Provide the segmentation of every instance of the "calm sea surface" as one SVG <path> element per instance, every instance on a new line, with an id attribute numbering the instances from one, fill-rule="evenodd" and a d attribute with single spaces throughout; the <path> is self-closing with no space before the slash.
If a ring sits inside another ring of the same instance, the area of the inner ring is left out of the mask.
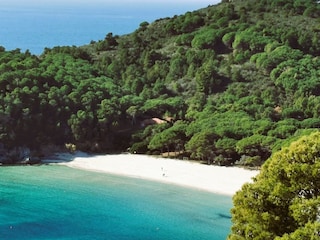
<path id="1" fill-rule="evenodd" d="M 127 178 L 69 168 L 62 166 L 29 166 L 25 167 L 0 167 L 0 239 L 60 239 L 113 239 L 120 240 L 125 239 L 150 240 L 154 239 L 173 240 L 201 240 L 218 240 L 225 239 L 231 226 L 230 218 L 231 198 L 200 191 L 175 186 L 136 179 Z"/>
<path id="2" fill-rule="evenodd" d="M 231 225 L 229 212 L 232 205 L 231 198 L 185 188 L 135 179 L 112 176 L 105 174 L 83 171 L 61 166 L 35 166 L 31 167 L 0 167 L 0 239 L 62 239 L 100 239 L 117 240 L 128 239 L 195 240 L 218 240 L 225 239 L 229 231 Z M 186 4 L 165 9 L 155 7 L 142 10 L 137 8 L 123 9 L 111 8 L 106 6 L 90 7 L 75 6 L 71 7 L 18 7 L 0 5 L 0 45 L 9 50 L 19 48 L 23 51 L 28 49 L 35 54 L 41 54 L 45 47 L 72 45 L 80 46 L 88 43 L 92 40 L 97 41 L 104 38 L 108 31 L 120 35 L 132 32 L 144 21 L 150 22 L 159 18 L 179 14 L 197 9 Z"/>
<path id="3" fill-rule="evenodd" d="M 45 5 L 28 5 L 27 2 L 21 1 L 25 5 L 10 5 L 10 1 L 0 4 L 0 45 L 5 47 L 8 50 L 19 48 L 23 51 L 28 49 L 35 54 L 41 54 L 45 47 L 64 46 L 79 46 L 87 44 L 92 40 L 96 41 L 103 40 L 107 33 L 111 32 L 117 35 L 121 35 L 130 33 L 137 29 L 142 22 L 146 21 L 150 23 L 157 19 L 178 15 L 201 8 L 206 7 L 205 3 L 189 2 L 182 1 L 179 4 L 175 3 L 169 5 L 147 3 L 144 5 L 136 5 L 132 3 L 128 6 L 120 4 L 120 0 L 117 6 L 114 5 L 118 2 L 106 4 L 94 4 L 54 5 L 47 6 Z"/>

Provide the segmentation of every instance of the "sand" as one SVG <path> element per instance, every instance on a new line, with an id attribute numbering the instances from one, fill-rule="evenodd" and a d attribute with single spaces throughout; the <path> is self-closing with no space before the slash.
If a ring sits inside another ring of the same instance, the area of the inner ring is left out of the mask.
<path id="1" fill-rule="evenodd" d="M 259 171 L 243 169 L 236 167 L 225 167 L 201 164 L 197 162 L 182 160 L 178 160 L 135 154 L 98 155 L 89 155 L 79 152 L 73 155 L 69 154 L 61 154 L 45 161 L 48 163 L 62 164 L 71 167 L 80 169 L 100 172 L 104 172 L 110 174 L 121 175 L 129 177 L 139 178 L 171 184 L 175 184 L 187 187 L 196 188 L 202 190 L 225 195 L 233 195 L 241 188 L 244 183 L 251 182 L 253 177 L 257 175 Z"/>

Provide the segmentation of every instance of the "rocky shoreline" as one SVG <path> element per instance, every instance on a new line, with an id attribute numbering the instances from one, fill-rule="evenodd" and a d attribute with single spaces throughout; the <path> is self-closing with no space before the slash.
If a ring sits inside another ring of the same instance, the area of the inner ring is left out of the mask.
<path id="1" fill-rule="evenodd" d="M 29 148 L 25 147 L 15 147 L 11 149 L 7 149 L 1 146 L 0 149 L 0 166 L 24 165 L 29 165 L 40 164 L 42 160 L 38 153 L 31 151 Z"/>

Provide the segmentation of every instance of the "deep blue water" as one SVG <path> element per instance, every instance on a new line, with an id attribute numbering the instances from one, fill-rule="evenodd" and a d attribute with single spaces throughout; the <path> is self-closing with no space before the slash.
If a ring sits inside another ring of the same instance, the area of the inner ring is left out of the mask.
<path id="1" fill-rule="evenodd" d="M 36 166 L 32 167 L 0 167 L 0 239 L 69 239 L 118 239 L 137 239 L 186 240 L 190 239 L 217 240 L 225 239 L 231 225 L 229 212 L 232 205 L 230 197 L 168 185 L 135 179 L 125 178 L 78 170 L 60 166 Z M 11 6 L 9 1 L 0 5 L 0 45 L 9 50 L 19 48 L 23 51 L 28 49 L 35 54 L 41 54 L 45 47 L 72 45 L 80 46 L 88 43 L 92 40 L 97 41 L 104 38 L 108 31 L 120 35 L 132 32 L 144 21 L 152 22 L 156 19 L 186 12 L 207 6 L 207 4 L 192 5 L 185 2 L 167 7 L 151 5 L 143 8 L 136 6 L 116 8 L 105 5 L 99 6 L 60 6 L 50 7 L 34 5 L 30 6 Z"/>
<path id="2" fill-rule="evenodd" d="M 121 0 L 95 4 L 96 0 L 90 1 L 86 4 L 66 4 L 71 1 L 65 0 L 65 4 L 53 4 L 55 1 L 39 4 L 28 4 L 28 0 L 14 0 L 11 5 L 9 1 L 0 4 L 0 45 L 5 47 L 8 50 L 19 48 L 23 51 L 28 49 L 35 54 L 41 54 L 45 47 L 64 46 L 79 46 L 87 44 L 92 40 L 96 41 L 104 39 L 107 33 L 111 32 L 117 35 L 121 35 L 130 33 L 137 29 L 142 22 L 146 21 L 150 23 L 157 19 L 178 15 L 201 8 L 209 6 L 206 2 L 214 3 L 218 0 L 187 1 L 173 0 L 171 4 L 151 1 L 144 4 L 134 4 L 133 0 L 126 4 L 121 4 Z"/>
<path id="3" fill-rule="evenodd" d="M 0 167 L 0 239 L 40 239 L 111 239 L 150 240 L 155 239 L 160 240 L 208 240 L 218 240 L 225 239 L 231 225 L 230 218 L 231 198 L 191 189 L 137 179 L 127 178 L 69 168 L 62 166 L 32 166 L 28 167 Z"/>

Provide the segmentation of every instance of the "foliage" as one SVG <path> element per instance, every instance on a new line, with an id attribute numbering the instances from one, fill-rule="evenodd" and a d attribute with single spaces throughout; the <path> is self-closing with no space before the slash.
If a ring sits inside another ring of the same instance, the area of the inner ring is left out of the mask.
<path id="1" fill-rule="evenodd" d="M 259 175 L 255 178 L 253 183 L 245 184 L 239 192 L 233 197 L 234 205 L 232 212 L 232 222 L 233 220 L 232 232 L 228 239 L 314 239 L 318 239 L 320 232 L 319 218 L 320 188 L 319 172 L 320 166 L 320 133 L 317 131 L 294 142 L 288 147 L 282 149 L 271 157 L 263 166 Z"/>
<path id="2" fill-rule="evenodd" d="M 90 151 L 130 151 L 142 153 L 169 151 L 178 151 L 182 155 L 223 165 L 241 164 L 248 165 L 262 164 L 274 151 L 279 149 L 301 133 L 319 127 L 320 107 L 320 67 L 319 54 L 320 50 L 319 5 L 316 1 L 263 0 L 258 2 L 253 0 L 241 1 L 229 1 L 170 18 L 163 18 L 151 23 L 142 22 L 137 30 L 130 34 L 119 36 L 107 33 L 104 39 L 79 47 L 62 47 L 46 48 L 40 56 L 33 55 L 28 51 L 23 53 L 18 49 L 11 51 L 0 48 L 0 142 L 8 151 L 17 147 L 26 147 L 38 152 L 44 145 L 59 145 L 72 144 L 76 149 Z M 162 124 L 148 125 L 142 124 L 153 118 L 162 119 Z"/>

